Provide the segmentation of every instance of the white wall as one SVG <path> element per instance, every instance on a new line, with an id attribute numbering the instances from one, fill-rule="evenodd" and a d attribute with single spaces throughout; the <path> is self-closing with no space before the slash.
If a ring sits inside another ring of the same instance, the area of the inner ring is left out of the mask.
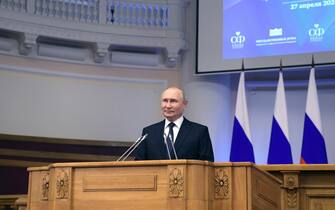
<path id="1" fill-rule="evenodd" d="M 163 80 L 152 80 L 121 78 L 107 76 L 101 77 L 78 74 L 66 75 L 58 73 L 35 69 L 26 70 L 28 69 L 6 68 L 0 65 L 0 96 L 1 100 L 0 113 L 0 133 L 5 133 L 23 135 L 68 138 L 125 141 L 135 140 L 140 133 L 139 127 L 160 119 L 160 112 L 158 104 L 158 99 L 162 90 L 167 86 L 167 82 Z"/>
<path id="2" fill-rule="evenodd" d="M 159 106 L 160 93 L 169 85 L 179 85 L 179 71 L 175 69 L 158 70 L 149 69 L 110 67 L 76 64 L 57 61 L 48 61 L 25 57 L 8 56 L 0 54 L 0 134 L 6 134 L 61 138 L 99 140 L 132 142 L 141 134 L 141 129 L 147 125 L 162 119 Z"/>

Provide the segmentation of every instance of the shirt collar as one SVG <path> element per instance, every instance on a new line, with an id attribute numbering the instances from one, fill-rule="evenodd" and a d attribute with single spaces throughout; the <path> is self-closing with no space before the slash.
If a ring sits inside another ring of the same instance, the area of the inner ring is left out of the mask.
<path id="1" fill-rule="evenodd" d="M 174 121 L 173 123 L 175 123 L 175 126 L 180 129 L 181 126 L 184 119 L 184 118 L 182 115 L 181 117 Z M 165 124 L 164 128 L 168 127 L 169 123 L 170 123 L 172 122 L 166 119 L 165 120 Z"/>

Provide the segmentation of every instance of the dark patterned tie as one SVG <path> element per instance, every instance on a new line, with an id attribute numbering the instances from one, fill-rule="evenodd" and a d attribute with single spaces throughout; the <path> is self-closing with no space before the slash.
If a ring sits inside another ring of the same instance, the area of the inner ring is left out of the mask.
<path id="1" fill-rule="evenodd" d="M 169 150 L 171 157 L 171 159 L 176 159 L 175 155 L 174 154 L 173 147 L 174 141 L 174 137 L 173 128 L 175 125 L 172 121 L 170 124 L 169 122 L 168 128 L 169 126 L 169 131 L 167 139 L 167 142 Z"/>

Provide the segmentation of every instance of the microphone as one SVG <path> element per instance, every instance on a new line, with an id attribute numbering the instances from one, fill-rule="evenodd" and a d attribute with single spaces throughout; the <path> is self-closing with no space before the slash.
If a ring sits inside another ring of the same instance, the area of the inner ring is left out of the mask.
<path id="1" fill-rule="evenodd" d="M 140 145 L 143 140 L 145 140 L 148 135 L 149 134 L 144 134 L 146 135 L 140 136 L 126 151 L 116 160 L 119 161 L 125 161 L 134 150 Z"/>
<path id="2" fill-rule="evenodd" d="M 164 133 L 163 135 L 164 141 L 166 148 L 169 159 L 170 160 L 171 160 L 171 156 L 169 148 L 167 141 L 167 135 Z"/>
<path id="3" fill-rule="evenodd" d="M 172 136 L 171 135 L 167 136 L 164 132 L 163 137 L 164 137 L 164 141 L 167 151 L 168 156 L 170 160 L 172 159 L 171 156 L 169 145 L 167 141 L 168 136 L 169 138 L 168 142 L 169 141 L 171 141 L 171 145 L 173 153 L 175 157 L 175 159 L 178 159 L 174 145 L 172 140 Z"/>
<path id="4" fill-rule="evenodd" d="M 172 148 L 175 156 L 175 159 L 178 160 L 178 159 L 174 145 L 173 140 L 171 135 L 170 133 L 169 137 L 171 141 Z"/>

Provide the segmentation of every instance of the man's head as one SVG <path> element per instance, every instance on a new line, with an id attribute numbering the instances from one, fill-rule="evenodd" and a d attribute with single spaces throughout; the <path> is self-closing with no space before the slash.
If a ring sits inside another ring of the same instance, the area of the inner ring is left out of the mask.
<path id="1" fill-rule="evenodd" d="M 187 103 L 187 102 L 184 97 L 183 91 L 180 89 L 176 87 L 170 87 L 163 92 L 161 96 L 161 108 L 163 116 L 170 121 L 173 122 L 183 115 L 184 108 L 186 107 Z"/>

